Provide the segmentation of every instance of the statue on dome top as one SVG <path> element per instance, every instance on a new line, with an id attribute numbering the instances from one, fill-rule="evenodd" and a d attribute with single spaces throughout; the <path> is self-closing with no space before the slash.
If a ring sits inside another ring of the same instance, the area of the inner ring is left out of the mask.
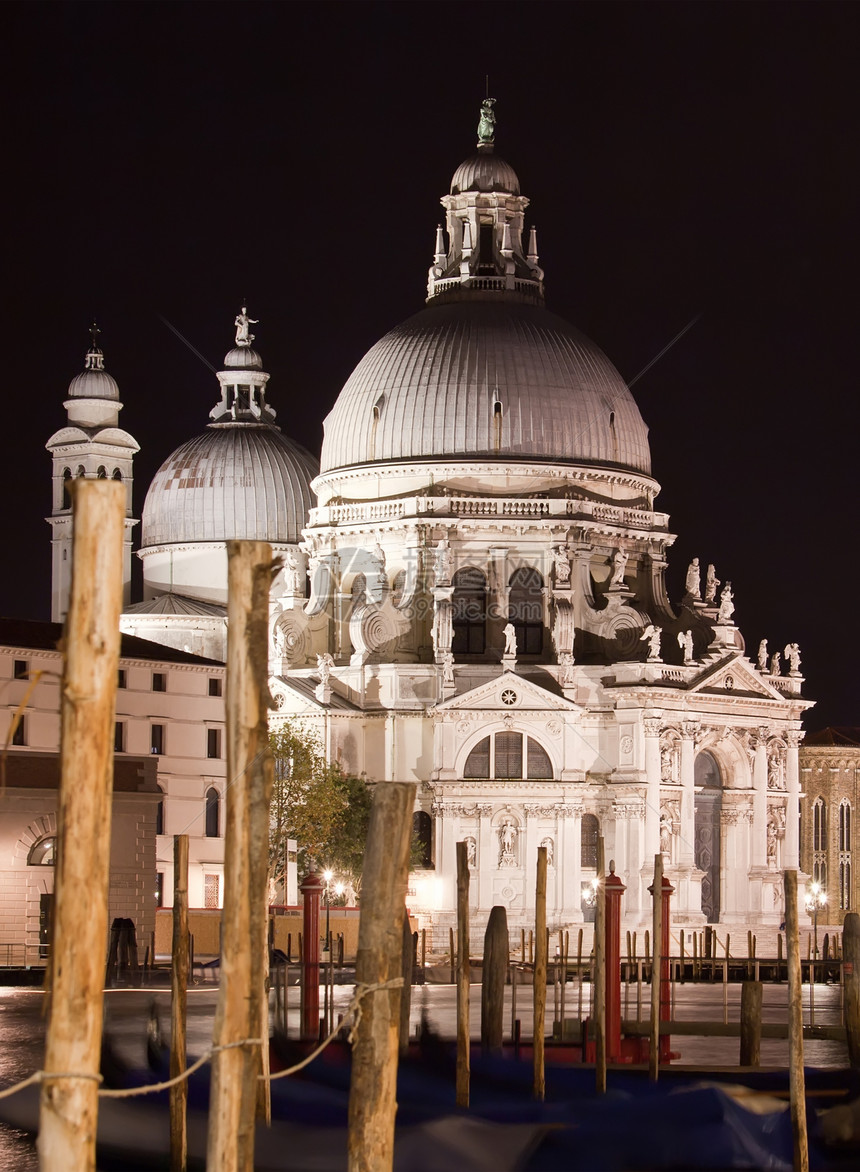
<path id="1" fill-rule="evenodd" d="M 251 319 L 247 314 L 247 308 L 243 305 L 240 313 L 236 316 L 234 324 L 236 327 L 235 343 L 237 347 L 249 347 L 255 339 L 255 335 L 251 334 L 248 327 L 252 324 L 259 324 L 258 319 Z"/>
<path id="2" fill-rule="evenodd" d="M 497 99 L 487 97 L 482 103 L 478 128 L 478 146 L 492 145 L 494 141 L 495 115 L 493 108 Z"/>

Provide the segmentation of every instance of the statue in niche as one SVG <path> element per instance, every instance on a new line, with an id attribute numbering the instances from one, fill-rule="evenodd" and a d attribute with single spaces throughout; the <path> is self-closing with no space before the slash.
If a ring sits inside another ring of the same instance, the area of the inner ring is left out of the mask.
<path id="1" fill-rule="evenodd" d="M 693 662 L 693 640 L 692 631 L 678 632 L 678 643 L 682 650 L 683 654 L 683 661 L 686 666 Z"/>
<path id="2" fill-rule="evenodd" d="M 763 674 L 767 673 L 768 667 L 768 656 L 767 639 L 762 639 L 760 642 L 757 655 L 757 662 L 758 670 Z"/>
<path id="3" fill-rule="evenodd" d="M 686 592 L 694 598 L 701 599 L 701 574 L 698 556 L 694 557 L 688 567 L 686 575 Z"/>
<path id="4" fill-rule="evenodd" d="M 475 869 L 477 865 L 477 845 L 474 837 L 468 836 L 465 840 L 467 851 L 467 864 L 469 869 Z"/>
<path id="5" fill-rule="evenodd" d="M 722 624 L 730 624 L 734 610 L 733 597 L 731 587 L 731 582 L 727 582 L 720 595 L 720 603 L 718 617 L 718 621 Z"/>
<path id="6" fill-rule="evenodd" d="M 546 850 L 547 865 L 552 867 L 554 858 L 554 845 L 552 837 L 547 836 L 541 840 L 540 846 L 545 848 Z"/>
<path id="7" fill-rule="evenodd" d="M 385 570 L 386 562 L 386 555 L 378 540 L 377 540 L 373 550 L 373 556 L 375 561 L 377 562 L 379 571 L 382 572 Z"/>
<path id="8" fill-rule="evenodd" d="M 298 595 L 302 593 L 302 587 L 299 560 L 295 552 L 288 549 L 285 555 L 285 570 L 284 574 L 286 593 L 294 595 Z"/>
<path id="9" fill-rule="evenodd" d="M 555 581 L 558 586 L 568 584 L 570 579 L 570 561 L 566 550 L 563 546 L 553 550 L 552 554 L 554 567 Z"/>
<path id="10" fill-rule="evenodd" d="M 325 652 L 317 654 L 317 666 L 321 684 L 325 687 L 329 686 L 331 672 L 334 665 L 334 659 L 330 653 Z"/>
<path id="11" fill-rule="evenodd" d="M 499 866 L 516 866 L 516 848 L 519 830 L 513 819 L 506 817 L 499 828 L 498 834 L 500 846 Z"/>
<path id="12" fill-rule="evenodd" d="M 800 675 L 800 663 L 801 659 L 799 645 L 795 642 L 786 645 L 784 649 L 784 655 L 790 665 L 789 675 Z"/>
<path id="13" fill-rule="evenodd" d="M 235 343 L 237 347 L 247 347 L 251 345 L 256 337 L 248 331 L 251 324 L 259 324 L 258 319 L 251 319 L 247 314 L 246 306 L 242 305 L 241 313 L 235 318 L 234 324 L 236 329 Z"/>
<path id="14" fill-rule="evenodd" d="M 561 687 L 569 687 L 573 686 L 575 679 L 574 667 L 575 663 L 573 652 L 561 652 L 558 657 L 560 670 L 559 675 L 559 683 Z"/>
<path id="15" fill-rule="evenodd" d="M 775 652 L 771 658 L 769 675 L 778 676 L 781 674 L 781 658 L 779 652 Z"/>
<path id="16" fill-rule="evenodd" d="M 639 641 L 648 641 L 649 647 L 649 651 L 648 658 L 649 662 L 660 662 L 661 629 L 653 624 L 649 624 L 644 630 Z"/>
<path id="17" fill-rule="evenodd" d="M 482 103 L 477 133 L 479 145 L 491 145 L 494 141 L 495 113 L 493 109 L 496 99 L 487 97 Z"/>
<path id="18" fill-rule="evenodd" d="M 504 655 L 507 657 L 516 657 L 517 651 L 516 630 L 514 624 L 509 621 L 502 630 L 505 637 L 505 646 Z"/>
<path id="19" fill-rule="evenodd" d="M 449 582 L 451 575 L 451 553 L 447 540 L 443 538 L 438 543 L 436 548 L 434 568 L 435 584 L 438 586 Z"/>
<path id="20" fill-rule="evenodd" d="M 774 822 L 769 820 L 767 827 L 767 864 L 770 869 L 776 869 L 777 847 L 777 840 L 778 834 L 777 827 Z"/>
<path id="21" fill-rule="evenodd" d="M 443 654 L 442 659 L 442 671 L 443 685 L 448 686 L 454 684 L 454 655 L 449 651 Z"/>
<path id="22" fill-rule="evenodd" d="M 778 751 L 770 753 L 768 760 L 768 775 L 767 780 L 768 788 L 776 790 L 781 790 L 785 789 L 780 758 Z"/>
<path id="23" fill-rule="evenodd" d="M 720 584 L 720 580 L 716 577 L 714 564 L 709 564 L 706 573 L 706 580 L 704 600 L 706 604 L 714 604 L 716 596 L 716 591 Z"/>
<path id="24" fill-rule="evenodd" d="M 671 846 L 672 834 L 670 818 L 665 810 L 660 813 L 660 852 L 667 857 L 671 857 Z"/>
<path id="25" fill-rule="evenodd" d="M 668 783 L 676 781 L 676 763 L 677 755 L 674 743 L 670 740 L 662 744 L 660 753 L 661 761 L 661 780 Z"/>
<path id="26" fill-rule="evenodd" d="M 612 573 L 610 581 L 610 588 L 616 586 L 624 586 L 624 575 L 629 556 L 626 551 L 620 549 L 616 549 L 612 558 Z"/>

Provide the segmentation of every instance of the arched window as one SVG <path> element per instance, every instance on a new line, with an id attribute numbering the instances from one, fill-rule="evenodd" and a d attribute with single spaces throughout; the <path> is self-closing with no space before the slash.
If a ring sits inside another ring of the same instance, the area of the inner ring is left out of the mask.
<path id="1" fill-rule="evenodd" d="M 581 827 L 581 866 L 596 869 L 597 865 L 597 853 L 599 833 L 599 822 L 595 815 L 586 813 L 582 816 Z"/>
<path id="2" fill-rule="evenodd" d="M 206 837 L 211 837 L 215 838 L 220 836 L 220 796 L 216 788 L 212 787 L 206 792 L 205 831 Z"/>
<path id="3" fill-rule="evenodd" d="M 826 891 L 827 883 L 827 836 L 826 803 L 820 795 L 813 803 L 812 812 L 813 817 L 812 836 L 813 858 L 812 875 L 813 881 L 819 883 Z"/>
<path id="4" fill-rule="evenodd" d="M 72 478 L 72 474 L 70 468 L 65 468 L 63 471 L 63 508 L 71 508 L 71 495 L 69 487 Z"/>
<path id="5" fill-rule="evenodd" d="M 353 609 L 363 605 L 366 601 L 367 587 L 365 574 L 357 574 L 352 584 L 351 593 L 352 605 Z"/>
<path id="6" fill-rule="evenodd" d="M 105 466 L 99 466 L 97 473 L 97 479 L 107 479 L 107 472 Z"/>
<path id="7" fill-rule="evenodd" d="M 456 572 L 453 578 L 454 593 L 453 598 L 453 633 L 452 650 L 455 655 L 472 654 L 481 654 L 485 651 L 486 635 L 486 579 L 483 573 L 475 567 L 466 567 Z"/>
<path id="8" fill-rule="evenodd" d="M 519 654 L 540 655 L 543 647 L 543 593 L 544 581 L 539 572 L 533 568 L 521 567 L 510 577 L 509 612 L 509 621 L 513 623 L 516 633 L 517 650 Z"/>
<path id="9" fill-rule="evenodd" d="M 38 840 L 30 849 L 27 860 L 27 866 L 54 866 L 55 860 L 56 838 L 53 834 Z"/>
<path id="10" fill-rule="evenodd" d="M 851 833 L 851 806 L 849 800 L 844 800 L 840 803 L 839 812 L 839 888 L 840 910 L 850 911 L 852 904 L 851 893 L 852 848 Z"/>
<path id="11" fill-rule="evenodd" d="M 470 752 L 464 765 L 464 778 L 472 780 L 487 780 L 491 778 L 498 780 L 545 780 L 554 777 L 550 757 L 537 741 L 518 732 L 505 731 L 483 738 Z"/>
<path id="12" fill-rule="evenodd" d="M 112 479 L 116 481 L 122 481 L 122 474 L 119 468 L 115 468 L 112 474 Z"/>
<path id="13" fill-rule="evenodd" d="M 427 868 L 432 867 L 432 821 L 429 813 L 421 810 L 413 814 L 413 837 L 415 866 Z"/>

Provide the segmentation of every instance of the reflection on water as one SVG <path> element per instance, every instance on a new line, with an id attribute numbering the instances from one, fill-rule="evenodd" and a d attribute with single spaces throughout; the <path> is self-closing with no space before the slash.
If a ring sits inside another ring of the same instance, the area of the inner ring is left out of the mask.
<path id="1" fill-rule="evenodd" d="M 0 1087 L 25 1078 L 41 1065 L 44 1044 L 43 995 L 40 990 L 0 988 Z M 132 1065 L 144 1066 L 146 1025 L 154 1003 L 165 1035 L 170 1031 L 170 997 L 168 991 L 113 990 L 105 995 L 105 1024 L 120 1055 Z M 717 984 L 674 985 L 674 1015 L 678 1020 L 739 1021 L 741 986 Z M 431 1028 L 450 1039 L 456 1035 L 456 995 L 453 987 L 428 985 L 412 989 L 411 1024 L 414 1031 L 425 1017 Z M 189 1055 L 198 1056 L 209 1047 L 218 990 L 210 986 L 189 990 L 187 1035 Z M 682 1053 L 681 1064 L 730 1066 L 738 1063 L 738 1038 L 677 1037 L 672 1047 Z M 0 1123 L 0 1168 L 23 1172 L 39 1172 L 34 1140 Z M 848 1065 L 845 1043 L 821 1040 L 806 1040 L 803 1055 L 807 1066 L 836 1067 Z M 819 984 L 814 987 L 814 1017 L 817 1024 L 838 1024 L 841 1020 L 841 988 Z M 763 1021 L 784 1023 L 787 1013 L 787 985 L 764 985 Z M 622 1016 L 649 1019 L 649 989 L 645 985 L 638 999 L 636 985 L 622 988 Z M 761 1039 L 761 1059 L 764 1066 L 788 1066 L 788 1040 Z M 516 1012 L 524 1038 L 530 1037 L 532 1024 L 532 988 L 526 985 L 517 989 Z M 470 1025 L 472 1038 L 480 1037 L 480 985 L 471 986 Z M 295 1035 L 299 1024 L 298 989 L 289 989 L 288 1015 L 290 1031 Z M 572 983 L 565 990 L 566 1018 L 579 1016 L 579 989 Z M 338 986 L 334 998 L 335 1017 L 346 1010 L 353 987 Z M 510 1032 L 512 1013 L 510 986 L 506 991 L 506 1033 Z M 547 1021 L 550 1029 L 556 989 L 548 988 Z M 810 989 L 804 985 L 804 1021 L 810 1019 Z M 586 982 L 582 995 L 583 1014 L 589 1010 L 590 988 Z"/>

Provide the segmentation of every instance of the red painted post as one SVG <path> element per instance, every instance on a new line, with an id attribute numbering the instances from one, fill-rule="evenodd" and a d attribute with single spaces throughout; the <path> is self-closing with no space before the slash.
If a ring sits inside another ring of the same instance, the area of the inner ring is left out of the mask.
<path id="1" fill-rule="evenodd" d="M 606 1028 L 607 1061 L 621 1062 L 621 962 L 620 943 L 621 921 L 621 898 L 626 889 L 622 882 L 615 874 L 615 863 L 613 859 L 609 864 L 610 872 L 605 881 L 606 918 L 605 923 L 606 1003 L 605 1023 Z"/>
<path id="2" fill-rule="evenodd" d="M 662 924 L 661 945 L 660 1010 L 659 1016 L 661 1021 L 671 1021 L 670 954 L 670 897 L 674 892 L 674 888 L 664 874 L 662 885 Z M 669 1034 L 660 1034 L 660 1064 L 670 1062 L 671 1038 Z M 653 898 L 653 885 L 647 889 Z"/>
<path id="3" fill-rule="evenodd" d="M 325 885 L 321 877 L 311 870 L 302 882 L 300 889 L 303 899 L 303 945 L 301 1004 L 301 1036 L 303 1040 L 315 1040 L 319 1039 L 320 1019 L 320 1001 L 319 994 L 320 976 L 319 943 L 320 899 Z"/>

